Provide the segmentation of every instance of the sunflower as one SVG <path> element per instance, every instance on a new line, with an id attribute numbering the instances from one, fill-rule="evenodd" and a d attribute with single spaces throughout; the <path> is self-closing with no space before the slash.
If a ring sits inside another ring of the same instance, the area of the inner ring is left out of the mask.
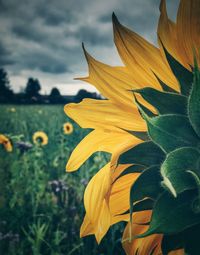
<path id="1" fill-rule="evenodd" d="M 16 112 L 16 108 L 12 107 L 11 109 L 10 107 L 10 112 L 14 112 L 12 113 Z"/>
<path id="2" fill-rule="evenodd" d="M 34 143 L 38 145 L 42 145 L 43 146 L 48 144 L 48 137 L 46 133 L 42 131 L 38 131 L 33 134 L 33 138 L 32 138 Z"/>
<path id="3" fill-rule="evenodd" d="M 200 73 L 198 67 L 200 63 L 200 14 L 200 0 L 181 0 L 179 6 L 176 22 L 171 21 L 168 17 L 166 9 L 166 2 L 162 0 L 160 6 L 160 17 L 158 27 L 158 47 L 153 45 L 134 32 L 123 26 L 113 13 L 114 43 L 125 66 L 115 67 L 104 64 L 96 60 L 83 48 L 88 63 L 89 73 L 88 77 L 78 78 L 94 85 L 107 100 L 84 99 L 80 104 L 69 104 L 65 106 L 65 113 L 83 128 L 89 128 L 93 129 L 79 144 L 72 153 L 66 166 L 67 171 L 76 171 L 95 151 L 103 151 L 111 153 L 111 159 L 90 181 L 85 191 L 84 202 L 86 213 L 81 229 L 81 236 L 94 234 L 99 243 L 111 225 L 123 220 L 128 222 L 123 234 L 122 243 L 127 254 L 185 254 L 198 254 L 198 240 L 194 235 L 198 236 L 200 231 L 200 178 L 199 167 L 200 107 Z"/>
<path id="4" fill-rule="evenodd" d="M 67 122 L 63 124 L 63 130 L 64 134 L 67 134 L 68 135 L 72 133 L 73 131 L 73 125 L 69 122 Z"/>
<path id="5" fill-rule="evenodd" d="M 1 134 L 0 135 L 0 144 L 2 144 L 7 152 L 11 152 L 13 149 L 11 142 L 5 135 Z"/>

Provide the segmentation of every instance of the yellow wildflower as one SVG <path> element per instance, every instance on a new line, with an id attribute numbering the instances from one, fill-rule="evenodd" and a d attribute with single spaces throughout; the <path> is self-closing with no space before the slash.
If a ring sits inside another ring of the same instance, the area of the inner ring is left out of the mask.
<path id="1" fill-rule="evenodd" d="M 72 133 L 73 131 L 73 125 L 71 123 L 67 122 L 63 124 L 63 130 L 64 134 L 67 134 L 68 135 Z"/>
<path id="2" fill-rule="evenodd" d="M 46 133 L 42 131 L 38 131 L 34 133 L 33 136 L 33 142 L 38 145 L 42 145 L 43 146 L 48 144 L 48 137 Z"/>
<path id="3" fill-rule="evenodd" d="M 0 135 L 0 144 L 2 144 L 7 152 L 11 152 L 13 149 L 11 142 L 5 135 L 1 134 Z"/>

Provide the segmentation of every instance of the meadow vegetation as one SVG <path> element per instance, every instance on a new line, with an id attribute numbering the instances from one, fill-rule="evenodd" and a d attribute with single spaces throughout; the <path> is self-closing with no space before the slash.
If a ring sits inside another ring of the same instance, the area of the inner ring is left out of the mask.
<path id="1" fill-rule="evenodd" d="M 93 236 L 88 237 L 81 239 L 79 236 L 79 230 L 84 216 L 83 197 L 85 188 L 90 178 L 108 161 L 109 155 L 104 154 L 99 152 L 94 155 L 83 165 L 79 171 L 72 173 L 65 172 L 65 166 L 71 152 L 89 130 L 83 130 L 65 115 L 63 111 L 63 106 L 58 105 L 50 106 L 27 105 L 23 106 L 0 105 L 0 133 L 4 134 L 11 139 L 13 146 L 13 151 L 9 153 L 4 150 L 3 146 L 0 147 L 0 254 L 13 255 L 31 254 L 35 255 L 44 254 L 52 255 L 95 254 L 124 254 L 121 245 L 121 235 L 122 225 L 112 227 L 99 246 L 97 244 Z M 48 144 L 44 146 L 33 143 L 32 136 L 37 131 L 42 131 L 46 133 L 48 137 Z M 63 123 L 70 122 L 73 126 L 73 132 L 68 135 L 63 133 Z"/>

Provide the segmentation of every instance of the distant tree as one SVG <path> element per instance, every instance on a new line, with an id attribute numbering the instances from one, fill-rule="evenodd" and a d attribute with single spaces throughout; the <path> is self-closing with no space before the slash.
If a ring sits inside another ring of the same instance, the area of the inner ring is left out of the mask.
<path id="1" fill-rule="evenodd" d="M 93 92 L 95 93 L 88 92 L 87 90 L 83 89 L 81 89 L 81 91 L 80 89 L 74 98 L 75 103 L 76 102 L 80 102 L 81 101 L 85 98 L 101 99 L 99 95 L 96 94 L 98 93 Z"/>
<path id="2" fill-rule="evenodd" d="M 36 97 L 36 99 L 39 95 L 39 91 L 41 90 L 41 86 L 38 79 L 30 78 L 29 77 L 27 84 L 26 83 L 25 94 L 26 94 L 28 98 L 31 98 Z"/>
<path id="3" fill-rule="evenodd" d="M 10 102 L 12 100 L 13 96 L 13 92 L 10 87 L 10 83 L 9 81 L 7 72 L 2 68 L 0 68 L 0 102 Z"/>
<path id="4" fill-rule="evenodd" d="M 61 103 L 63 102 L 63 98 L 61 94 L 60 93 L 59 89 L 54 87 L 53 89 L 52 87 L 52 89 L 49 96 L 50 103 Z"/>
<path id="5" fill-rule="evenodd" d="M 52 97 L 56 97 L 61 95 L 59 89 L 57 88 L 52 88 L 51 92 L 50 93 L 51 98 Z"/>

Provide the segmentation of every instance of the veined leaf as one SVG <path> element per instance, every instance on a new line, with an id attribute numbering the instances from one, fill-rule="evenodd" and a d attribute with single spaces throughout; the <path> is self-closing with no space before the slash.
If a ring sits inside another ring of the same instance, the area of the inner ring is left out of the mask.
<path id="1" fill-rule="evenodd" d="M 162 179 L 161 179 L 159 166 L 152 166 L 144 171 L 137 179 L 132 186 L 130 190 L 130 215 L 132 219 L 133 205 L 134 203 L 145 198 L 147 198 L 156 199 L 163 190 L 160 184 Z"/>
<path id="2" fill-rule="evenodd" d="M 118 164 L 133 164 L 142 165 L 148 167 L 148 166 L 160 164 L 164 159 L 165 155 L 163 151 L 155 144 L 151 141 L 147 141 L 137 145 L 119 156 Z"/>
<path id="3" fill-rule="evenodd" d="M 174 113 L 180 114 L 187 115 L 187 97 L 176 93 L 164 92 L 159 91 L 155 89 L 147 87 L 142 89 L 134 90 L 134 92 L 139 93 L 145 100 L 156 108 L 159 114 L 163 114 Z"/>
<path id="4" fill-rule="evenodd" d="M 195 182 L 193 177 L 186 170 L 199 171 L 199 165 L 200 155 L 197 149 L 195 148 L 189 147 L 185 147 L 183 148 L 179 148 L 169 153 L 166 158 L 161 167 L 161 174 L 164 180 L 163 182 L 165 186 L 169 189 L 174 196 L 177 196 L 177 194 L 184 191 L 188 189 L 191 189 L 196 187 L 196 182 Z"/>
<path id="5" fill-rule="evenodd" d="M 182 147 L 190 146 L 193 147 L 197 146 L 199 138 L 193 129 L 189 121 L 188 117 L 182 115 L 174 114 L 167 114 L 159 116 L 154 117 L 150 117 L 144 112 L 143 105 L 138 101 L 136 97 L 135 96 L 135 100 L 140 112 L 142 116 L 145 120 L 147 124 L 148 129 L 148 133 L 153 142 L 160 146 L 163 150 L 163 151 L 167 153 L 177 148 Z"/>
<path id="6" fill-rule="evenodd" d="M 200 73 L 197 67 L 194 70 L 194 79 L 191 93 L 189 97 L 188 105 L 189 119 L 191 123 L 191 124 L 198 135 L 200 138 Z"/>
<path id="7" fill-rule="evenodd" d="M 164 192 L 156 202 L 154 207 L 152 216 L 149 228 L 146 232 L 137 237 L 143 237 L 148 236 L 152 234 L 158 233 L 169 234 L 174 234 L 182 231 L 196 224 L 200 223 L 200 213 L 195 213 L 192 209 L 192 204 L 197 195 L 197 190 L 189 190 L 180 194 L 175 198 L 168 192 Z"/>
<path id="8" fill-rule="evenodd" d="M 165 48 L 164 46 L 163 46 L 167 60 L 172 71 L 179 82 L 181 94 L 188 96 L 190 92 L 192 85 L 193 78 L 193 74 L 183 66 L 175 59 L 173 58 Z"/>
<path id="9" fill-rule="evenodd" d="M 146 123 L 147 121 L 148 131 L 149 135 L 153 141 L 157 144 L 167 153 L 176 149 L 176 148 L 188 146 L 196 146 L 198 142 L 198 137 L 194 131 L 187 117 L 182 115 L 172 114 L 167 114 L 169 115 L 164 115 L 151 118 L 147 117 L 145 117 Z"/>

